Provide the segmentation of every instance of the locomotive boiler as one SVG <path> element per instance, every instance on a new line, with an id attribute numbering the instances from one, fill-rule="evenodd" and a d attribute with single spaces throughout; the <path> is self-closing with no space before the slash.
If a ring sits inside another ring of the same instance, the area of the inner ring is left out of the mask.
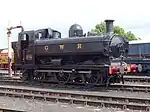
<path id="1" fill-rule="evenodd" d="M 123 74 L 124 70 L 123 66 L 121 64 L 116 66 L 111 64 L 111 60 L 115 58 L 120 58 L 125 57 L 128 53 L 128 39 L 121 35 L 117 35 L 113 33 L 113 20 L 105 20 L 106 24 L 106 33 L 102 34 L 93 33 L 88 31 L 88 34 L 83 34 L 83 30 L 81 26 L 77 24 L 72 25 L 69 30 L 69 38 L 61 38 L 61 34 L 59 31 L 49 28 L 32 31 L 24 31 L 19 33 L 18 39 L 18 43 L 13 43 L 13 47 L 15 55 L 15 60 L 14 69 L 18 70 L 22 70 L 22 78 L 25 80 L 37 80 L 51 82 L 56 82 L 60 84 L 75 83 L 79 84 L 80 83 L 87 85 L 92 85 L 99 84 L 104 85 L 110 83 L 110 78 L 114 79 L 120 76 L 120 74 Z M 111 82 L 115 82 L 117 80 L 111 80 Z"/>

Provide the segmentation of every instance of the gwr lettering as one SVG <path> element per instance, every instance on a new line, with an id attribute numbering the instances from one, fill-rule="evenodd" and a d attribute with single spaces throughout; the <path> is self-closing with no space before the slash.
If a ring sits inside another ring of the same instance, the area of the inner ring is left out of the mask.
<path id="1" fill-rule="evenodd" d="M 77 44 L 77 49 L 81 49 L 82 48 L 82 44 Z"/>
<path id="2" fill-rule="evenodd" d="M 64 49 L 64 45 L 59 45 L 60 49 Z"/>

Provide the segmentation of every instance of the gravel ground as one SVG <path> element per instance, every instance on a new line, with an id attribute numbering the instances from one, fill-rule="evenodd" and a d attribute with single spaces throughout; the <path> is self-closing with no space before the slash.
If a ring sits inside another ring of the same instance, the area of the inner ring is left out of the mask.
<path id="1" fill-rule="evenodd" d="M 112 108 L 105 108 L 93 107 L 78 105 L 71 105 L 59 103 L 46 102 L 42 101 L 33 100 L 18 98 L 2 97 L 0 97 L 0 106 L 2 107 L 11 108 L 19 110 L 24 110 L 28 112 L 143 112 L 141 111 L 137 111 L 127 110 L 129 109 L 122 111 L 124 110 Z"/>

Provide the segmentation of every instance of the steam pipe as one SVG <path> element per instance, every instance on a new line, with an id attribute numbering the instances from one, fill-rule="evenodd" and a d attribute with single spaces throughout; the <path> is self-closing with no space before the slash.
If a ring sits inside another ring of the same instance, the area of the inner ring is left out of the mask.
<path id="1" fill-rule="evenodd" d="M 7 28 L 8 31 L 11 31 L 12 29 L 21 28 L 22 33 L 24 30 L 23 26 L 19 25 L 21 26 L 11 27 Z"/>
<path id="2" fill-rule="evenodd" d="M 12 67 L 11 69 L 12 65 L 12 57 L 11 48 L 12 48 L 11 41 L 11 37 L 10 39 L 11 35 L 11 30 L 19 28 L 21 28 L 22 33 L 24 30 L 23 26 L 19 25 L 21 26 L 11 27 L 7 28 L 8 42 L 8 72 L 10 77 L 12 77 Z"/>

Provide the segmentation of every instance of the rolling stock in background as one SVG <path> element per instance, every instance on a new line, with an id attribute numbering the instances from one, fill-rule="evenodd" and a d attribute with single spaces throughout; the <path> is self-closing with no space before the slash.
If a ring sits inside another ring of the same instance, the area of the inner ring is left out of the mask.
<path id="1" fill-rule="evenodd" d="M 137 40 L 133 41 L 130 41 L 129 44 L 129 51 L 128 58 L 125 59 L 125 62 L 129 64 L 132 64 L 133 68 L 136 68 L 135 73 L 149 73 L 150 71 L 150 41 L 144 40 Z"/>
<path id="2" fill-rule="evenodd" d="M 3 70 L 8 70 L 8 49 L 6 48 L 2 49 L 0 49 L 0 69 Z M 14 53 L 13 49 L 10 50 L 12 50 L 11 54 L 12 52 L 12 64 L 14 64 Z"/>

